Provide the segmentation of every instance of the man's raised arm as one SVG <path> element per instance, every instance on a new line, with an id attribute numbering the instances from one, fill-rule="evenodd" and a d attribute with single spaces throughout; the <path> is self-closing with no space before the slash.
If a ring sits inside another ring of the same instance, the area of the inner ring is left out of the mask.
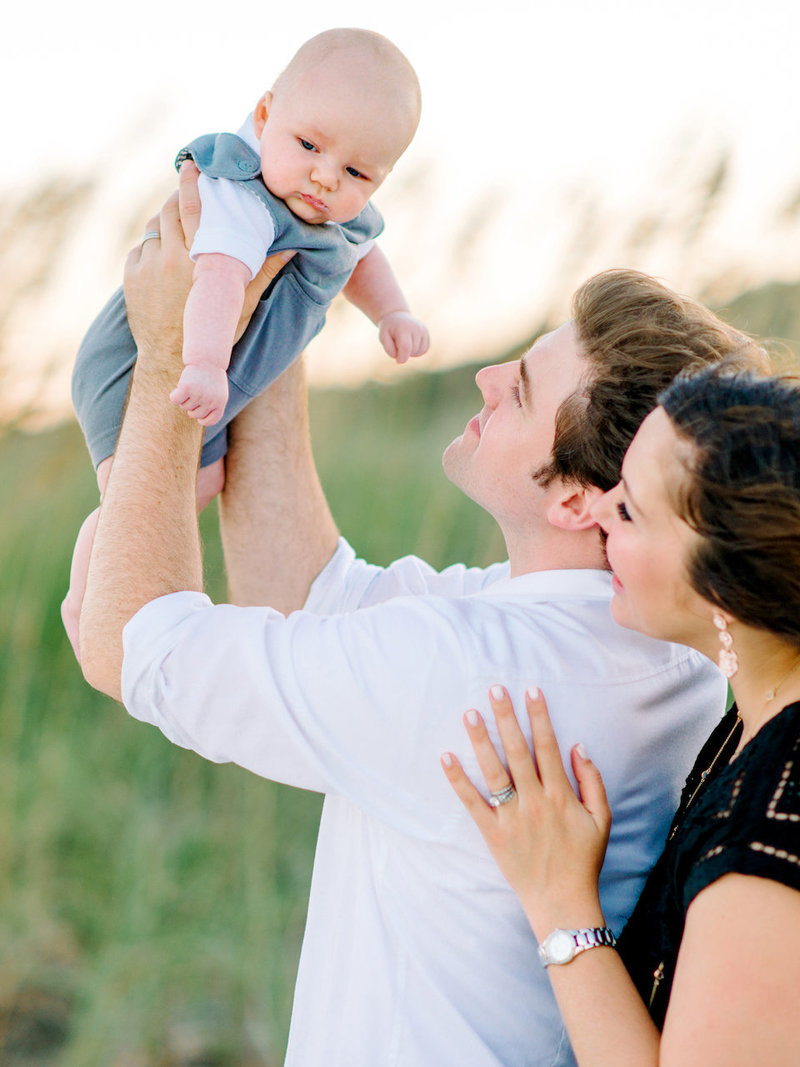
<path id="1" fill-rule="evenodd" d="M 148 601 L 179 590 L 202 590 L 202 564 L 196 513 L 196 482 L 202 428 L 169 401 L 169 393 L 181 373 L 182 313 L 193 270 L 187 252 L 195 225 L 196 172 L 185 164 L 181 174 L 181 203 L 186 233 L 181 225 L 177 197 L 173 197 L 146 229 L 159 231 L 161 240 L 149 240 L 129 255 L 125 271 L 125 290 L 128 319 L 139 351 L 129 399 L 96 532 L 81 615 L 80 634 L 83 672 L 92 685 L 119 700 L 122 659 L 122 630 L 131 617 Z M 249 288 L 245 311 L 250 314 L 258 296 L 287 259 L 283 255 L 271 258 Z"/>
<path id="2" fill-rule="evenodd" d="M 307 394 L 303 360 L 297 360 L 264 392 L 241 412 L 230 429 L 225 488 L 220 502 L 220 518 L 231 600 L 237 604 L 270 606 L 286 614 L 304 605 L 312 582 L 332 556 L 338 542 L 338 532 L 324 496 L 313 459 L 308 423 Z"/>

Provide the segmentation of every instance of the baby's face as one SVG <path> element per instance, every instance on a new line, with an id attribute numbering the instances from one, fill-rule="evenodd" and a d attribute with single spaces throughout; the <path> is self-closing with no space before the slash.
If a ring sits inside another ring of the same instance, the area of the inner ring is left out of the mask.
<path id="1" fill-rule="evenodd" d="M 267 94 L 259 101 L 254 114 L 255 133 L 260 139 L 262 176 L 269 191 L 285 202 L 292 212 L 307 223 L 346 222 L 357 216 L 388 174 L 406 145 L 386 120 L 385 107 L 380 106 L 380 94 L 369 100 L 346 75 L 335 78 L 311 70 L 287 89 Z"/>

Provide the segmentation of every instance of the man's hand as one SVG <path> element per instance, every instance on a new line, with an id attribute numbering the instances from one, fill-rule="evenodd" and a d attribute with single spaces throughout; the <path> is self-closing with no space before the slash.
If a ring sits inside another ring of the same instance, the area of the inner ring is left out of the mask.
<path id="1" fill-rule="evenodd" d="M 128 321 L 139 350 L 157 351 L 159 355 L 180 357 L 182 341 L 182 320 L 185 301 L 191 286 L 193 267 L 187 252 L 179 211 L 178 193 L 166 202 L 159 215 L 149 220 L 146 231 L 159 233 L 161 237 L 148 239 L 129 253 L 124 269 L 124 289 Z"/>
<path id="2" fill-rule="evenodd" d="M 193 265 L 188 253 L 199 225 L 201 209 L 198 187 L 198 170 L 190 160 L 180 166 L 179 190 L 168 199 L 159 215 L 149 220 L 145 230 L 160 233 L 160 239 L 151 239 L 131 251 L 125 265 L 124 286 L 128 321 L 138 347 L 163 356 L 162 369 L 172 372 L 174 384 L 181 372 L 182 323 L 184 306 L 192 283 Z M 293 256 L 294 252 L 282 252 L 268 258 L 246 289 L 242 315 L 236 333 L 237 340 L 241 337 L 261 296 L 282 268 Z"/>

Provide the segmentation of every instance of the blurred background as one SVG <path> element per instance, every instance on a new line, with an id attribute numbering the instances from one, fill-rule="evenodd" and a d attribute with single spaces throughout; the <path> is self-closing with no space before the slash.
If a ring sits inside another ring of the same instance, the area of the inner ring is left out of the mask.
<path id="1" fill-rule="evenodd" d="M 62 633 L 58 614 L 75 533 L 97 497 L 93 473 L 69 404 L 69 377 L 76 344 L 120 278 L 125 255 L 174 184 L 174 152 L 199 132 L 236 128 L 303 40 L 330 25 L 362 25 L 384 32 L 405 51 L 421 77 L 425 110 L 417 138 L 375 199 L 387 221 L 384 246 L 415 310 L 431 326 L 432 352 L 412 367 L 396 368 L 381 351 L 374 328 L 341 301 L 309 353 L 313 430 L 323 481 L 337 520 L 360 553 L 380 563 L 413 551 L 436 563 L 490 561 L 504 551 L 491 522 L 442 479 L 440 451 L 479 407 L 474 364 L 507 358 L 567 313 L 570 294 L 591 273 L 612 266 L 634 266 L 711 305 L 739 327 L 793 344 L 800 335 L 800 140 L 794 136 L 800 8 L 787 2 L 600 0 L 392 5 L 340 0 L 334 17 L 316 0 L 273 17 L 252 0 L 241 0 L 225 24 L 212 4 L 143 0 L 126 12 L 91 0 L 56 6 L 47 2 L 8 12 L 1 78 L 5 143 L 0 181 L 0 477 L 6 499 L 0 535 L 0 1064 L 72 1067 L 269 1067 L 282 1062 L 320 802 L 175 749 L 85 687 Z M 202 516 L 209 587 L 217 598 L 226 596 L 214 507 Z"/>

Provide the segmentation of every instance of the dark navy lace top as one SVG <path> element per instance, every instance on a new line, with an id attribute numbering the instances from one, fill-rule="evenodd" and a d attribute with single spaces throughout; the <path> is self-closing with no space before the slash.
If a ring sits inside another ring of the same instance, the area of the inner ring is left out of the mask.
<path id="1" fill-rule="evenodd" d="M 663 853 L 649 877 L 639 901 L 618 943 L 621 955 L 658 1027 L 663 1025 L 687 910 L 695 895 L 728 872 L 755 875 L 777 881 L 800 891 L 800 702 L 789 705 L 761 728 L 733 762 L 729 763 L 742 733 L 735 707 L 722 720 L 702 750 L 687 780 Z"/>

